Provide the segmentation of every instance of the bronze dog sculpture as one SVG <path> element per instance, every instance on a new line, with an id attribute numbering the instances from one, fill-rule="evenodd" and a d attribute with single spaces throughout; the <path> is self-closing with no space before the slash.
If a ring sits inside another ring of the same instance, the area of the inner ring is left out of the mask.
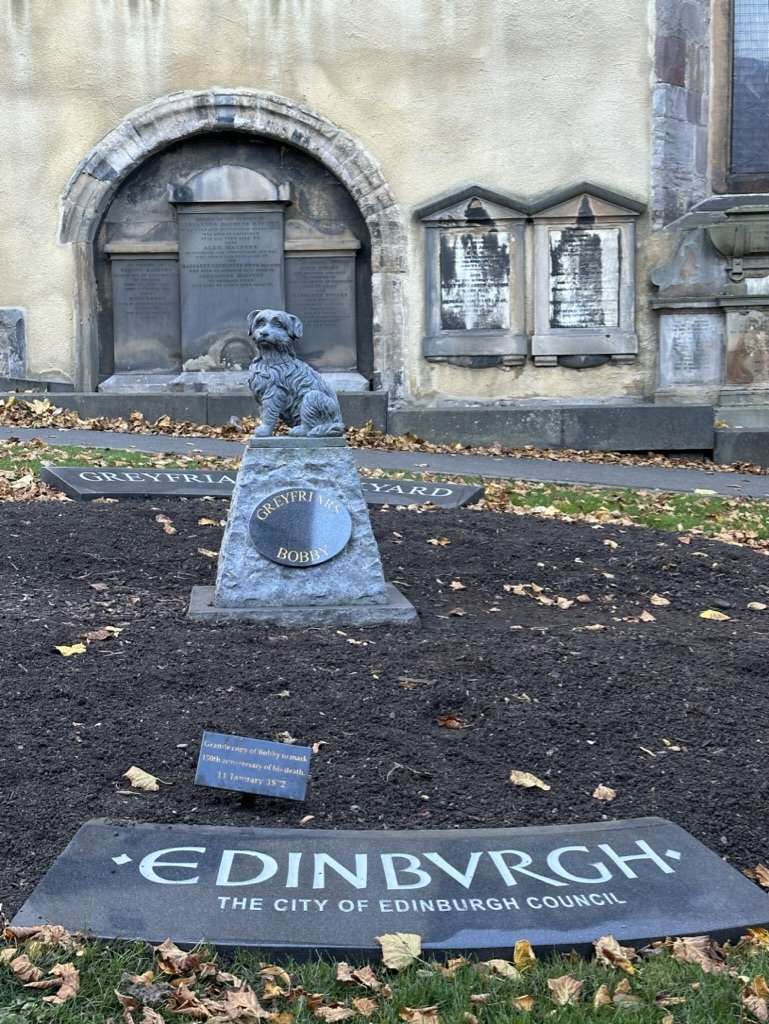
<path id="1" fill-rule="evenodd" d="M 321 436 L 338 436 L 345 432 L 336 393 L 319 373 L 296 355 L 293 342 L 303 336 L 303 324 L 297 317 L 280 310 L 263 309 L 251 311 L 247 318 L 249 333 L 256 343 L 258 354 L 249 367 L 249 386 L 261 408 L 261 424 L 255 431 L 256 436 L 271 436 L 280 420 L 289 425 L 291 435 Z"/>

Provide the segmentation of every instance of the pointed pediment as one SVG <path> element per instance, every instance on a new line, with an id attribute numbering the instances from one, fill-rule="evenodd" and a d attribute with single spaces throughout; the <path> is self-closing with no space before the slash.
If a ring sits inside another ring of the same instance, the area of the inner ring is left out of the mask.
<path id="1" fill-rule="evenodd" d="M 491 223 L 501 220 L 516 220 L 525 219 L 528 215 L 527 205 L 522 201 L 485 188 L 476 184 L 442 195 L 415 210 L 415 216 L 423 222 L 434 223 L 482 224 L 486 222 Z"/>
<path id="2" fill-rule="evenodd" d="M 532 211 L 533 219 L 564 219 L 588 222 L 592 220 L 611 218 L 621 218 L 625 220 L 639 216 L 645 210 L 645 205 L 634 199 L 588 183 L 581 183 L 549 194 L 534 204 Z"/>

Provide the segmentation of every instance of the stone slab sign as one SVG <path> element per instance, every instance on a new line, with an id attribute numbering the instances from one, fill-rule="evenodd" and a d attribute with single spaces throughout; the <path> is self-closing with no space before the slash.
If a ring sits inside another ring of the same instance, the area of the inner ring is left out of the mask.
<path id="1" fill-rule="evenodd" d="M 53 922 L 103 938 L 159 942 L 168 937 L 186 946 L 206 942 L 225 948 L 250 947 L 299 955 L 317 952 L 356 958 L 380 957 L 376 936 L 395 931 L 418 933 L 426 951 L 508 957 L 516 939 L 527 938 L 536 949 L 581 949 L 608 933 L 622 942 L 643 943 L 666 936 L 708 933 L 720 939 L 739 937 L 746 927 L 769 924 L 769 906 L 765 893 L 674 823 L 658 817 L 591 824 L 504 829 L 389 831 L 345 831 L 91 822 L 84 824 L 14 918 L 16 927 Z"/>
<path id="2" fill-rule="evenodd" d="M 196 785 L 302 801 L 305 797 L 312 754 L 312 748 L 209 731 L 204 731 L 200 748 L 195 781 Z"/>
<path id="3" fill-rule="evenodd" d="M 133 498 L 160 496 L 185 497 L 230 497 L 235 484 L 236 473 L 216 470 L 180 470 L 145 467 L 124 468 L 120 467 L 110 468 L 87 466 L 42 466 L 40 473 L 41 479 L 46 483 L 62 490 L 68 497 L 78 500 L 102 497 Z"/>
<path id="4" fill-rule="evenodd" d="M 234 488 L 236 476 L 235 471 L 158 469 L 154 467 L 138 467 L 46 466 L 41 469 L 41 479 L 76 500 L 94 499 L 99 497 L 136 498 L 159 496 L 180 497 L 230 497 Z M 368 505 L 413 505 L 430 503 L 443 508 L 457 508 L 474 503 L 484 497 L 485 489 L 480 486 L 389 477 L 360 478 L 363 495 Z"/>

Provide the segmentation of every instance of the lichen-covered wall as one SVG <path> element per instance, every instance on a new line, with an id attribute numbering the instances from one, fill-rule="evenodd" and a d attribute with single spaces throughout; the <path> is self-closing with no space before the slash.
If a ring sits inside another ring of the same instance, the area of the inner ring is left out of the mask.
<path id="1" fill-rule="evenodd" d="M 519 0 L 209 0 L 69 0 L 65 3 L 0 0 L 0 305 L 26 309 L 30 371 L 72 377 L 74 264 L 70 248 L 58 242 L 59 198 L 74 168 L 95 143 L 134 109 L 173 91 L 217 86 L 265 89 L 312 108 L 358 140 L 378 163 L 409 226 L 404 380 L 409 393 L 425 398 L 611 397 L 649 392 L 653 388 L 654 329 L 646 307 L 645 219 L 638 226 L 638 327 L 642 354 L 637 364 L 578 372 L 561 368 L 469 369 L 429 364 L 420 357 L 424 320 L 423 228 L 410 217 L 414 209 L 436 195 L 473 180 L 503 192 L 533 197 L 575 181 L 589 180 L 646 202 L 648 194 L 650 152 L 651 6 L 634 0 L 538 0 L 536 6 Z"/>

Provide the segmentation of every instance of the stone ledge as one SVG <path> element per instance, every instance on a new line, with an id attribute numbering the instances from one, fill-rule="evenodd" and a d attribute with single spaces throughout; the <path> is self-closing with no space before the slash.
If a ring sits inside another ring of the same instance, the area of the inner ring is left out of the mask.
<path id="1" fill-rule="evenodd" d="M 728 464 L 739 462 L 748 462 L 765 467 L 769 467 L 769 429 L 727 429 L 716 429 L 715 435 L 714 462 Z"/>

